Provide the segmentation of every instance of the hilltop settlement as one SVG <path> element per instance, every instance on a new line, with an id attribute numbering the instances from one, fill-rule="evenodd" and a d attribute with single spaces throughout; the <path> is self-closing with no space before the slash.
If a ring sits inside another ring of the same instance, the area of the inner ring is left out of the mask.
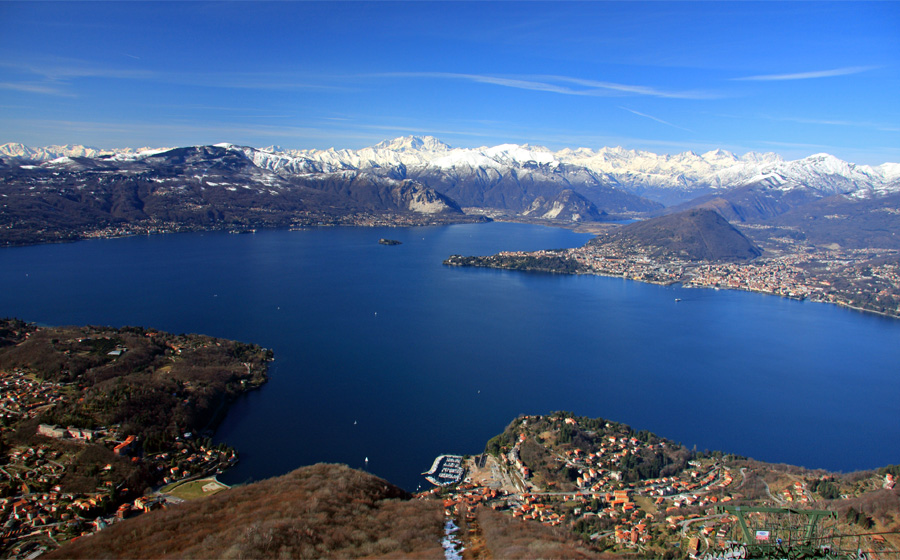
<path id="1" fill-rule="evenodd" d="M 153 490 L 165 485 L 213 476 L 238 460 L 237 452 L 224 444 L 213 445 L 209 437 L 233 398 L 264 383 L 271 352 L 257 346 L 196 335 L 174 335 L 150 329 L 90 327 L 42 328 L 14 319 L 0 320 L 0 552 L 4 558 L 27 558 L 84 535 L 89 535 L 118 521 L 167 506 L 167 498 Z M 212 490 L 223 488 L 211 480 Z"/>
<path id="2" fill-rule="evenodd" d="M 798 535 L 797 510 L 819 511 L 824 522 L 809 545 L 815 550 L 805 557 L 827 557 L 824 549 L 866 553 L 871 558 L 893 558 L 900 549 L 900 490 L 895 485 L 900 465 L 845 475 L 785 465 L 773 465 L 717 451 L 692 451 L 670 440 L 607 419 L 580 417 L 566 411 L 544 416 L 522 416 L 511 423 L 504 432 L 489 441 L 483 455 L 468 458 L 465 480 L 453 488 L 439 487 L 432 492 L 442 498 L 446 514 L 463 530 L 454 532 L 457 547 L 468 550 L 464 557 L 487 558 L 505 522 L 498 521 L 497 513 L 577 537 L 577 545 L 605 557 L 670 558 L 739 558 L 730 550 L 742 546 L 741 527 L 735 508 L 753 512 L 754 508 L 768 511 L 749 513 L 744 522 L 766 531 L 783 545 L 779 558 L 800 553 L 788 545 L 800 545 L 804 535 Z M 778 513 L 792 513 L 796 519 L 779 519 Z M 583 558 L 571 551 L 566 556 Z"/>

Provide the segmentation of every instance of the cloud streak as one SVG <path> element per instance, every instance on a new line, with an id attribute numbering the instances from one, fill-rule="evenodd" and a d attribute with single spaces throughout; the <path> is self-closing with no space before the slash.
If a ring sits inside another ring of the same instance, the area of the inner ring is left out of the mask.
<path id="1" fill-rule="evenodd" d="M 654 116 L 621 106 L 619 108 L 634 114 L 657 122 L 677 129 L 689 132 L 693 132 L 692 130 L 679 126 Z"/>
<path id="2" fill-rule="evenodd" d="M 82 78 L 105 78 L 146 80 L 158 78 L 158 74 L 145 70 L 123 69 L 104 65 L 100 65 L 87 61 L 79 59 L 56 58 L 48 62 L 42 61 L 34 63 L 18 62 L 0 62 L 0 68 L 5 68 L 25 74 L 36 75 L 50 82 L 64 82 L 68 80 Z"/>
<path id="3" fill-rule="evenodd" d="M 780 122 L 793 122 L 801 124 L 863 128 L 887 132 L 900 132 L 900 126 L 892 124 L 872 122 L 868 121 L 855 121 L 824 119 L 817 119 L 794 117 L 776 117 L 766 116 L 767 119 Z"/>
<path id="4" fill-rule="evenodd" d="M 760 75 L 735 78 L 732 80 L 739 81 L 784 81 L 797 80 L 816 79 L 834 77 L 857 74 L 877 68 L 873 66 L 857 66 L 855 67 L 847 67 L 827 70 L 785 74 L 780 74 Z"/>
<path id="5" fill-rule="evenodd" d="M 437 72 L 397 72 L 374 74 L 369 76 L 381 78 L 428 78 L 467 81 L 525 90 L 538 91 L 567 95 L 604 97 L 628 95 L 683 99 L 710 99 L 718 97 L 717 94 L 701 91 L 667 91 L 645 86 L 614 83 L 563 76 L 548 75 L 507 77 L 491 75 Z M 575 89 L 572 85 L 584 87 Z"/>
<path id="6" fill-rule="evenodd" d="M 0 82 L 0 89 L 4 89 L 32 93 L 58 96 L 63 97 L 75 97 L 75 95 L 48 84 L 39 84 L 24 82 Z"/>

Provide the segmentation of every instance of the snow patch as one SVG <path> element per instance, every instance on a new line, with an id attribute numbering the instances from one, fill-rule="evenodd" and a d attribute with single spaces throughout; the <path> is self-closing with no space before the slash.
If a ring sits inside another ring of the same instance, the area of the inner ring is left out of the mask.
<path id="1" fill-rule="evenodd" d="M 444 536 L 441 542 L 444 553 L 445 560 L 462 560 L 462 552 L 465 550 L 460 539 L 457 535 L 459 529 L 452 520 L 447 520 L 444 529 Z"/>

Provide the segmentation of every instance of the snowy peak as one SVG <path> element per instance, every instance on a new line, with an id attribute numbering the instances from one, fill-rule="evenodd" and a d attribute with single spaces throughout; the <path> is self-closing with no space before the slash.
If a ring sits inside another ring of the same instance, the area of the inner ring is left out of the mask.
<path id="1" fill-rule="evenodd" d="M 859 198 L 867 198 L 874 195 L 881 195 L 899 191 L 896 186 L 892 187 L 891 164 L 886 164 L 876 168 L 848 163 L 830 154 L 820 153 L 798 160 L 785 162 L 783 161 L 761 166 L 759 175 L 746 182 L 764 181 L 782 190 L 790 190 L 796 188 L 804 188 L 819 192 L 823 195 L 846 194 Z"/>
<path id="2" fill-rule="evenodd" d="M 498 161 L 480 152 L 474 150 L 458 149 L 454 149 L 445 155 L 427 162 L 427 166 L 442 169 L 453 169 L 462 168 L 475 169 L 475 168 L 500 170 L 502 166 Z"/>
<path id="3" fill-rule="evenodd" d="M 481 152 L 486 156 L 500 163 L 511 165 L 533 163 L 548 165 L 558 165 L 559 162 L 551 151 L 546 148 L 541 147 L 521 146 L 513 144 L 504 144 L 495 147 L 482 149 Z"/>
<path id="4" fill-rule="evenodd" d="M 384 141 L 372 147 L 373 150 L 388 150 L 400 152 L 425 151 L 428 152 L 443 152 L 448 151 L 452 148 L 443 142 L 434 137 L 430 136 L 418 137 L 420 136 L 407 136 Z"/>
<path id="5" fill-rule="evenodd" d="M 875 168 L 875 171 L 885 178 L 885 180 L 891 182 L 900 180 L 900 163 L 885 163 Z"/>

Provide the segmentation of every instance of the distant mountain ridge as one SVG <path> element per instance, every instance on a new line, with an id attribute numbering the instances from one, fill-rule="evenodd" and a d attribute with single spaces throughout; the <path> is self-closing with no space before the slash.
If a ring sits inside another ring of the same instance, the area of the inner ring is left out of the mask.
<path id="1" fill-rule="evenodd" d="M 371 147 L 354 150 L 284 150 L 275 146 L 263 149 L 240 147 L 257 166 L 280 173 L 327 173 L 350 170 L 391 174 L 397 177 L 425 178 L 437 175 L 466 176 L 482 176 L 514 170 L 517 176 L 538 172 L 546 176 L 581 174 L 575 183 L 588 180 L 667 204 L 679 203 L 703 195 L 761 182 L 786 190 L 802 185 L 824 195 L 845 194 L 862 198 L 900 192 L 900 163 L 886 163 L 878 166 L 856 165 L 827 154 L 816 154 L 796 161 L 786 161 L 776 154 L 751 152 L 741 156 L 720 149 L 700 154 L 691 152 L 669 155 L 619 148 L 568 148 L 554 152 L 546 148 L 511 144 L 469 149 L 452 147 L 434 137 L 407 136 L 381 142 Z M 102 150 L 80 146 L 52 146 L 44 148 L 29 148 L 21 144 L 0 144 L 0 156 L 45 161 L 61 157 L 141 156 L 158 150 Z M 230 144 L 219 144 L 224 147 L 235 147 Z"/>
<path id="2" fill-rule="evenodd" d="M 257 148 L 226 143 L 182 148 L 105 151 L 75 145 L 32 148 L 18 144 L 0 145 L 0 190 L 5 200 L 0 215 L 3 237 L 19 236 L 19 230 L 44 231 L 46 227 L 81 231 L 143 220 L 154 220 L 197 227 L 290 225 L 301 215 L 313 220 L 362 213 L 406 213 L 420 216 L 463 215 L 466 208 L 478 214 L 573 224 L 628 218 L 643 218 L 698 208 L 712 209 L 731 222 L 768 224 L 777 217 L 809 208 L 801 222 L 814 225 L 816 208 L 828 208 L 829 215 L 853 215 L 855 225 L 874 220 L 893 231 L 900 227 L 896 196 L 900 194 L 900 164 L 888 163 L 875 167 L 849 163 L 824 153 L 789 162 L 774 154 L 749 153 L 739 157 L 722 149 L 699 154 L 661 155 L 619 148 L 550 150 L 542 147 L 509 144 L 471 149 L 454 148 L 433 137 L 408 136 L 385 141 L 359 150 L 286 150 L 277 147 Z M 893 241 L 896 236 L 851 233 L 858 245 L 873 239 Z"/>
<path id="3" fill-rule="evenodd" d="M 128 148 L 109 150 L 79 145 L 55 145 L 32 148 L 20 143 L 8 143 L 0 145 L 0 157 L 24 159 L 33 161 L 42 162 L 65 157 L 85 157 L 94 158 L 104 156 L 113 156 L 118 154 L 131 155 L 153 152 L 165 151 L 172 148 L 153 148 L 147 147 L 136 149 Z"/>
<path id="4" fill-rule="evenodd" d="M 258 166 L 240 149 L 229 146 L 200 146 L 158 151 L 111 154 L 93 158 L 64 156 L 41 163 L 12 159 L 0 168 L 0 246 L 75 239 L 106 228 L 126 228 L 139 224 L 146 229 L 244 229 L 260 227 L 282 227 L 329 222 L 356 215 L 405 215 L 412 224 L 468 220 L 455 201 L 413 180 L 346 171 L 329 174 L 280 174 Z"/>

